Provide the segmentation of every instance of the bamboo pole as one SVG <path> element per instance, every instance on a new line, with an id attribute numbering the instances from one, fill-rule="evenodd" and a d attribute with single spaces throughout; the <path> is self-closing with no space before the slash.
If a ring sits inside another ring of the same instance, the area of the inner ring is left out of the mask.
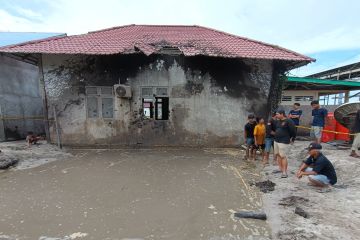
<path id="1" fill-rule="evenodd" d="M 42 96 L 43 106 L 43 113 L 44 125 L 46 137 L 47 142 L 50 143 L 50 138 L 48 112 L 48 106 L 46 90 L 45 85 L 43 69 L 42 55 L 40 54 L 38 63 L 39 71 L 39 79 L 40 91 Z"/>
<path id="2" fill-rule="evenodd" d="M 57 144 L 60 149 L 62 148 L 60 133 L 59 124 L 58 122 L 56 109 L 55 105 L 53 105 L 53 109 L 54 119 L 55 120 L 54 125 L 56 131 L 57 139 Z"/>

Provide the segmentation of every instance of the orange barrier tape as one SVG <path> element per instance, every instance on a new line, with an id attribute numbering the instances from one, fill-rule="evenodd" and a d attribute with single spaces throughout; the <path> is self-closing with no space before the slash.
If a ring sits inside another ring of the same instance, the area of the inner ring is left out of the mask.
<path id="1" fill-rule="evenodd" d="M 325 132 L 339 134 L 343 134 L 355 136 L 356 134 L 341 132 L 334 131 L 328 130 L 322 130 L 322 132 Z M 304 126 L 295 126 L 298 128 L 306 129 L 311 130 L 311 128 Z"/>

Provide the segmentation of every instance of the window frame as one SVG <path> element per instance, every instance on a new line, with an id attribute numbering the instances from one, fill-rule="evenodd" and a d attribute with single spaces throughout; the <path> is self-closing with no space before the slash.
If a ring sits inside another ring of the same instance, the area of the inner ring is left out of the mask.
<path id="1" fill-rule="evenodd" d="M 114 102 L 115 104 L 114 97 L 114 91 L 112 86 L 86 86 L 85 89 L 85 93 L 86 97 L 85 99 L 86 115 L 86 119 L 98 119 L 113 120 L 114 118 Z M 103 105 L 103 99 L 112 99 L 112 117 L 103 117 L 103 108 L 102 103 Z M 89 114 L 88 99 L 89 97 L 98 99 L 97 100 L 97 116 L 95 117 L 90 117 Z M 111 94 L 107 93 L 102 93 L 103 88 L 111 89 Z M 88 89 L 92 89 L 90 88 L 96 88 L 96 93 L 88 93 Z"/>
<path id="2" fill-rule="evenodd" d="M 297 102 L 310 102 L 314 100 L 314 96 L 306 95 L 302 95 L 298 96 L 294 96 L 294 101 Z"/>
<path id="3" fill-rule="evenodd" d="M 144 101 L 146 102 L 150 102 L 149 99 L 152 99 L 152 110 L 149 111 L 153 114 L 151 114 L 151 117 L 147 117 L 146 119 L 150 119 L 156 121 L 169 121 L 170 109 L 169 101 L 170 103 L 169 92 L 169 87 L 167 86 L 140 86 L 140 91 L 142 106 L 144 112 Z M 167 109 L 168 107 L 167 119 L 157 119 L 157 108 L 156 104 L 158 103 L 156 100 L 160 98 L 167 98 Z M 143 89 L 147 89 L 145 88 L 150 89 L 151 87 L 152 91 L 152 95 L 143 95 Z M 166 95 L 157 95 L 158 91 L 158 89 L 166 89 Z"/>

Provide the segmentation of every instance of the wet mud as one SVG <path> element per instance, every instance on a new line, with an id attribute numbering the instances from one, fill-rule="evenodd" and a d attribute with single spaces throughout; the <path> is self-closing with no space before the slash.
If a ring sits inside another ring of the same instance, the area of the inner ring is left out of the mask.
<path id="1" fill-rule="evenodd" d="M 262 211 L 261 194 L 257 188 L 248 184 L 249 181 L 258 181 L 259 175 L 241 160 L 241 154 L 238 150 L 194 149 L 160 149 L 86 150 L 71 150 L 72 157 L 59 161 L 55 161 L 39 166 L 20 170 L 14 169 L 0 172 L 0 239 L 41 240 L 95 239 L 117 240 L 122 239 L 142 240 L 153 239 L 222 239 L 269 239 L 271 235 L 267 222 L 253 219 L 236 219 L 233 214 L 242 210 L 255 211 Z"/>

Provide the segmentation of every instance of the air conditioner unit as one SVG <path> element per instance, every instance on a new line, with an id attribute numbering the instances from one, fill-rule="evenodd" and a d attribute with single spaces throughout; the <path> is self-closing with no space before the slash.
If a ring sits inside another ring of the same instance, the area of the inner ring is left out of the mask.
<path id="1" fill-rule="evenodd" d="M 131 87 L 126 85 L 117 84 L 115 85 L 114 86 L 114 90 L 117 97 L 124 98 L 131 98 L 132 96 Z"/>

